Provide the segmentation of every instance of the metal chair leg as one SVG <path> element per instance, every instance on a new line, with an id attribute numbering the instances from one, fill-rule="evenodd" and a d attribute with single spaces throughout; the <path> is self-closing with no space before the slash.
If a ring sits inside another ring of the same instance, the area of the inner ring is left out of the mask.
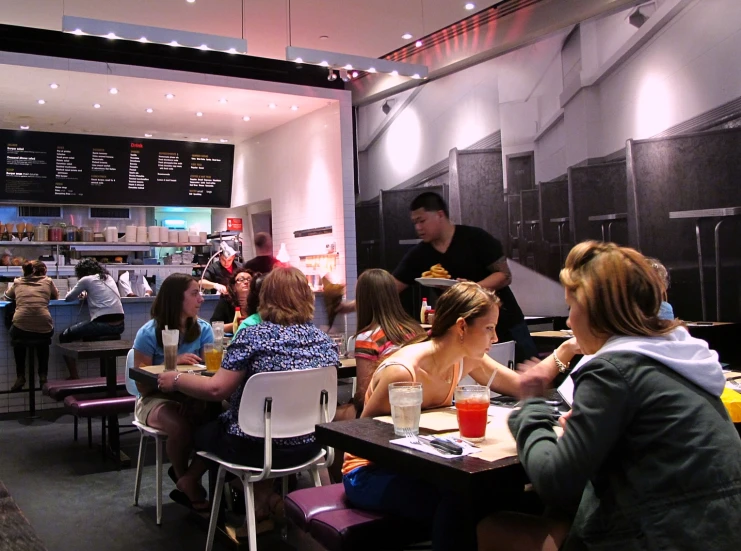
<path id="1" fill-rule="evenodd" d="M 243 480 L 245 500 L 246 520 L 248 532 L 248 545 L 249 551 L 257 551 L 256 536 L 256 523 L 254 497 L 254 487 L 253 483 L 247 482 L 243 476 Z"/>
<path id="2" fill-rule="evenodd" d="M 144 434 L 142 431 L 140 434 L 140 442 L 139 447 L 137 468 L 135 482 L 134 506 L 138 506 L 138 501 L 140 490 L 143 465 L 145 455 Z"/>
<path id="3" fill-rule="evenodd" d="M 163 459 L 162 441 L 159 436 L 155 436 L 156 456 L 156 493 L 157 525 L 160 526 L 162 521 L 162 481 Z"/>
<path id="4" fill-rule="evenodd" d="M 91 450 L 93 448 L 92 429 L 92 418 L 88 416 L 87 421 L 88 445 L 88 446 Z"/>
<path id="5" fill-rule="evenodd" d="M 218 520 L 220 504 L 223 493 L 223 489 L 226 471 L 220 464 L 215 485 L 213 500 L 206 545 L 206 551 L 212 551 L 216 527 Z M 247 492 L 245 488 L 245 496 Z"/>
<path id="6" fill-rule="evenodd" d="M 312 480 L 313 482 L 315 487 L 320 487 L 322 486 L 319 471 L 317 467 L 313 467 L 310 469 Z"/>
<path id="7" fill-rule="evenodd" d="M 78 417 L 76 416 L 74 416 L 74 429 L 73 433 L 74 437 L 74 441 L 77 442 L 78 440 Z"/>

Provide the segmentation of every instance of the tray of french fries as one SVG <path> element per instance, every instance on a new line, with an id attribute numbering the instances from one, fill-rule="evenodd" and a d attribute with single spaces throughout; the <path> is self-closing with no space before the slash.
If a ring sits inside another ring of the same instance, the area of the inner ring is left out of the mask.
<path id="1" fill-rule="evenodd" d="M 434 265 L 427 271 L 423 272 L 422 276 L 414 280 L 424 286 L 433 287 L 448 287 L 456 284 L 458 280 L 452 279 L 450 273 L 439 263 Z"/>

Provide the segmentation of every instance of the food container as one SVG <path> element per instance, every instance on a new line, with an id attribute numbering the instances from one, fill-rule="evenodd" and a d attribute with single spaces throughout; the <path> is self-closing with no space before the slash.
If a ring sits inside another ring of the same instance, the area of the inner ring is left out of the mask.
<path id="1" fill-rule="evenodd" d="M 178 236 L 177 242 L 181 243 L 188 243 L 189 241 L 189 234 L 187 230 L 180 230 L 177 232 Z"/>
<path id="2" fill-rule="evenodd" d="M 161 241 L 160 234 L 160 230 L 159 226 L 148 226 L 148 241 L 154 243 Z"/>
<path id="3" fill-rule="evenodd" d="M 137 227 L 133 225 L 129 225 L 125 227 L 124 242 L 129 243 L 135 243 L 137 235 Z"/>
<path id="4" fill-rule="evenodd" d="M 63 233 L 63 240 L 65 241 L 72 242 L 77 241 L 78 236 L 77 234 L 78 230 L 76 226 L 71 225 L 64 228 Z"/>
<path id="5" fill-rule="evenodd" d="M 167 242 L 170 243 L 177 243 L 178 241 L 178 232 L 175 230 L 170 230 L 168 231 L 168 235 Z"/>
<path id="6" fill-rule="evenodd" d="M 79 240 L 85 242 L 94 242 L 94 233 L 91 228 L 85 227 L 80 227 L 78 231 L 79 236 Z"/>
<path id="7" fill-rule="evenodd" d="M 105 240 L 105 236 L 103 232 L 94 232 L 93 237 L 93 241 L 96 242 L 104 242 Z"/>
<path id="8" fill-rule="evenodd" d="M 108 242 L 118 242 L 118 231 L 117 227 L 106 227 L 104 231 L 105 241 Z"/>
<path id="9" fill-rule="evenodd" d="M 55 225 L 48 229 L 48 241 L 55 242 L 61 242 L 63 239 L 63 231 L 62 227 L 58 225 Z"/>
<path id="10" fill-rule="evenodd" d="M 49 225 L 41 224 L 35 227 L 34 236 L 36 241 L 49 241 Z"/>
<path id="11" fill-rule="evenodd" d="M 145 226 L 137 226 L 136 229 L 136 239 L 137 243 L 146 243 L 147 241 L 147 227 Z"/>

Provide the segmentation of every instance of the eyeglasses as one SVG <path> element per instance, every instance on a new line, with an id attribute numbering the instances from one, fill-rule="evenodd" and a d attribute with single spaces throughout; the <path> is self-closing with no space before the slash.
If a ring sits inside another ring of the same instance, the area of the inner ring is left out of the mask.
<path id="1" fill-rule="evenodd" d="M 237 283 L 251 282 L 251 278 L 238 278 L 234 281 Z"/>

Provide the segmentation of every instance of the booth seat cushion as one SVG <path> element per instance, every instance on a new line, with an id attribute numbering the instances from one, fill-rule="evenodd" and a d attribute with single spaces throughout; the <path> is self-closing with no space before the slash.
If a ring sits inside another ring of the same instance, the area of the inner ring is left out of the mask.
<path id="1" fill-rule="evenodd" d="M 133 413 L 136 401 L 136 397 L 127 395 L 128 396 L 107 397 L 88 400 L 80 399 L 75 396 L 67 396 L 64 400 L 64 409 L 69 413 L 78 417 L 97 417 L 130 413 Z"/>
<path id="2" fill-rule="evenodd" d="M 60 401 L 69 396 L 75 394 L 83 394 L 88 393 L 101 392 L 106 390 L 106 378 L 102 377 L 96 377 L 92 378 L 88 378 L 69 380 L 56 380 L 45 383 L 42 389 L 43 394 Z M 117 377 L 117 389 L 121 389 L 125 388 L 125 379 L 124 375 Z"/>
<path id="3" fill-rule="evenodd" d="M 351 508 L 345 497 L 343 484 L 339 483 L 315 488 L 308 488 L 292 492 L 286 496 L 285 503 L 286 516 L 299 528 L 308 532 L 310 520 L 317 514 L 340 509 Z"/>

